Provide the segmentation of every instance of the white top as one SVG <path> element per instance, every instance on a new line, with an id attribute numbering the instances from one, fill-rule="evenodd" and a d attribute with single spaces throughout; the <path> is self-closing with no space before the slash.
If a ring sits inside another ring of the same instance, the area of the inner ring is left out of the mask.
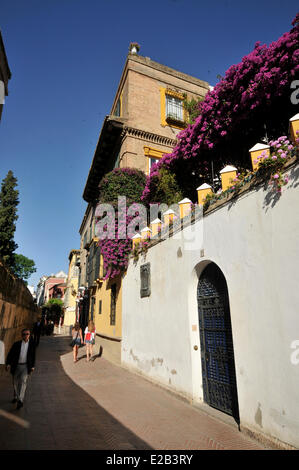
<path id="1" fill-rule="evenodd" d="M 143 232 L 150 231 L 152 230 L 148 227 L 146 227 L 142 229 L 141 232 L 142 233 Z"/>
<path id="2" fill-rule="evenodd" d="M 220 174 L 233 171 L 237 171 L 237 168 L 233 166 L 228 165 L 220 171 Z"/>
<path id="3" fill-rule="evenodd" d="M 162 221 L 158 218 L 157 218 L 150 223 L 153 224 L 162 223 Z"/>
<path id="4" fill-rule="evenodd" d="M 176 213 L 172 210 L 170 209 L 164 213 L 163 212 L 163 216 L 166 215 L 174 214 Z"/>
<path id="5" fill-rule="evenodd" d="M 92 332 L 91 333 L 88 329 L 88 325 L 85 329 L 84 333 L 85 337 L 84 339 L 86 340 L 86 334 L 89 333 L 91 334 L 91 340 L 95 340 L 96 330 L 95 330 Z"/>
<path id="6" fill-rule="evenodd" d="M 135 234 L 132 238 L 132 239 L 136 239 L 141 238 L 141 235 L 139 233 Z"/>
<path id="7" fill-rule="evenodd" d="M 212 187 L 206 183 L 203 184 L 196 189 L 198 190 L 209 189 Z"/>
<path id="8" fill-rule="evenodd" d="M 18 363 L 26 363 L 27 361 L 27 357 L 29 342 L 30 341 L 26 342 L 23 340 L 22 339 L 20 354 L 19 358 Z"/>
<path id="9" fill-rule="evenodd" d="M 189 200 L 191 199 L 185 198 L 181 201 L 177 203 L 180 204 L 190 203 L 193 201 Z"/>
<path id="10" fill-rule="evenodd" d="M 294 116 L 289 120 L 290 122 L 294 121 L 299 120 L 299 113 Z"/>
<path id="11" fill-rule="evenodd" d="M 249 152 L 257 151 L 260 150 L 264 150 L 270 148 L 270 146 L 265 144 L 257 143 L 258 144 L 254 144 L 256 145 L 250 149 Z"/>

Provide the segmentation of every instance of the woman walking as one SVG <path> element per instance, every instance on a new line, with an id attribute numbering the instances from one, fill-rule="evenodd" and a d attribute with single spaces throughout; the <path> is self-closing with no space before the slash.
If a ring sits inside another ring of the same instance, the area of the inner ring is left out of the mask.
<path id="1" fill-rule="evenodd" d="M 84 336 L 85 334 L 84 340 L 84 344 L 86 344 L 86 349 L 87 359 L 85 360 L 89 361 L 92 356 L 92 348 L 95 343 L 95 337 L 96 333 L 95 326 L 93 321 L 89 321 L 88 325 L 85 329 Z"/>
<path id="2" fill-rule="evenodd" d="M 78 350 L 81 343 L 83 344 L 83 341 L 82 330 L 79 323 L 77 322 L 72 329 L 73 356 L 74 362 L 77 362 L 78 360 Z"/>

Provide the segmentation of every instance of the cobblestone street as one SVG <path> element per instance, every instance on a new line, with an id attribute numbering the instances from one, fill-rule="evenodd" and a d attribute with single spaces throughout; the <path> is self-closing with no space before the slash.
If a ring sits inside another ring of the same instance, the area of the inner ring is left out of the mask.
<path id="1" fill-rule="evenodd" d="M 12 394 L 11 376 L 7 373 L 0 378 L 0 450 L 134 450 L 151 449 L 158 450 L 233 449 L 238 450 L 243 449 L 254 450 L 263 449 L 260 445 L 243 434 L 237 428 L 208 415 L 141 377 L 131 373 L 101 357 L 96 357 L 94 361 L 87 363 L 85 359 L 85 348 L 79 349 L 79 361 L 74 365 L 68 336 L 43 336 L 37 351 L 36 368 L 28 383 L 24 408 L 17 411 L 15 405 L 11 404 Z"/>

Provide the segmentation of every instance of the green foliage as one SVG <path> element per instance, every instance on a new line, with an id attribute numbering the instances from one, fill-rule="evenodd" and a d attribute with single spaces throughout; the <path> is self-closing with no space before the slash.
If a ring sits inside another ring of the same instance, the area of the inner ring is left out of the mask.
<path id="1" fill-rule="evenodd" d="M 36 272 L 36 268 L 35 263 L 34 261 L 21 254 L 14 254 L 14 266 L 13 270 L 16 275 L 22 279 L 26 281 L 31 275 L 32 274 Z"/>
<path id="2" fill-rule="evenodd" d="M 146 183 L 146 175 L 140 170 L 129 168 L 117 168 L 105 175 L 99 185 L 99 202 L 112 204 L 116 208 L 118 204 L 118 196 L 125 196 L 127 199 L 127 207 L 135 202 L 139 202 Z"/>
<path id="3" fill-rule="evenodd" d="M 51 298 L 53 299 L 49 299 L 47 303 L 43 306 L 45 307 L 49 310 L 50 314 L 50 316 L 56 316 L 56 317 L 60 316 L 63 312 L 63 302 L 61 299 L 55 298 Z"/>
<path id="4" fill-rule="evenodd" d="M 16 220 L 18 219 L 17 212 L 17 207 L 19 203 L 19 191 L 15 189 L 17 185 L 17 180 L 14 176 L 12 171 L 9 171 L 7 175 L 2 182 L 0 196 L 0 256 L 8 267 L 13 268 L 15 260 L 14 253 L 18 246 L 14 241 L 14 235 L 16 228 Z"/>
<path id="5" fill-rule="evenodd" d="M 162 168 L 159 173 L 159 179 L 157 187 L 156 195 L 155 196 L 155 200 L 160 203 L 165 203 L 170 206 L 171 204 L 175 204 L 179 202 L 179 201 L 183 199 L 183 195 L 181 191 L 177 182 L 175 174 L 170 172 L 167 168 Z"/>
<path id="6" fill-rule="evenodd" d="M 61 299 L 55 298 L 51 298 L 53 299 L 49 299 L 47 303 L 46 302 L 45 307 L 50 307 L 54 305 L 58 305 L 63 306 L 63 301 Z"/>
<path id="7" fill-rule="evenodd" d="M 196 99 L 192 98 L 191 100 L 188 100 L 186 96 L 182 104 L 188 113 L 188 117 L 187 122 L 189 124 L 193 124 L 196 118 L 199 116 L 200 112 L 200 105 L 199 105 L 203 100 L 205 98 L 200 98 Z"/>

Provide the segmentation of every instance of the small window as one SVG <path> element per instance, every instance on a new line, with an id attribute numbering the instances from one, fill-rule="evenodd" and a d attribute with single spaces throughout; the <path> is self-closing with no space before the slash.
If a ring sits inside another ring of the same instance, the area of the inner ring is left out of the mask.
<path id="1" fill-rule="evenodd" d="M 159 162 L 160 159 L 158 158 L 152 158 L 152 156 L 149 160 L 149 171 L 150 171 L 152 167 L 155 163 Z"/>
<path id="2" fill-rule="evenodd" d="M 185 93 L 180 92 L 176 90 L 172 90 L 168 88 L 160 87 L 161 111 L 161 124 L 163 127 L 168 126 L 175 127 L 173 128 L 181 129 L 186 127 L 186 110 L 184 106 L 184 101 L 187 96 Z"/>
<path id="3" fill-rule="evenodd" d="M 141 298 L 145 297 L 150 296 L 151 292 L 150 283 L 150 263 L 146 263 L 140 267 L 140 294 Z"/>
<path id="4" fill-rule="evenodd" d="M 120 117 L 121 115 L 121 106 L 120 97 L 117 101 L 114 113 L 115 116 Z"/>
<path id="5" fill-rule="evenodd" d="M 114 168 L 119 168 L 120 160 L 120 151 L 119 151 L 116 158 L 114 166 Z"/>
<path id="6" fill-rule="evenodd" d="M 94 318 L 94 313 L 95 299 L 93 296 L 91 299 L 91 314 L 90 316 L 92 322 Z"/>
<path id="7" fill-rule="evenodd" d="M 102 300 L 99 300 L 99 307 L 98 312 L 101 316 L 102 312 Z"/>
<path id="8" fill-rule="evenodd" d="M 166 94 L 166 120 L 172 120 L 176 121 L 183 122 L 183 101 L 180 99 L 176 97 Z"/>
<path id="9" fill-rule="evenodd" d="M 116 284 L 112 284 L 111 289 L 111 299 L 110 318 L 110 325 L 115 325 L 116 317 Z"/>

